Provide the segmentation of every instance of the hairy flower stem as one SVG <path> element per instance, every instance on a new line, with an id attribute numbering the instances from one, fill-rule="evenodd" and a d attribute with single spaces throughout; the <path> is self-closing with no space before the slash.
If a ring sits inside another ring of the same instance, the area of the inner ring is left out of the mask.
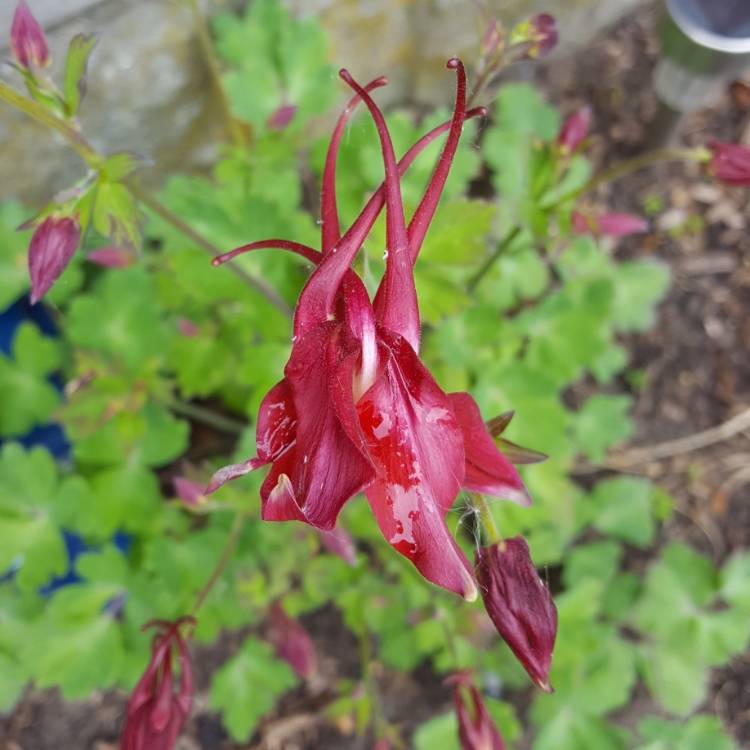
<path id="1" fill-rule="evenodd" d="M 220 578 L 231 558 L 239 541 L 240 536 L 246 519 L 246 515 L 244 511 L 238 511 L 235 516 L 232 525 L 217 563 L 204 585 L 198 593 L 190 613 L 190 615 L 194 617 L 209 595 Z"/>
<path id="2" fill-rule="evenodd" d="M 234 145 L 240 148 L 246 148 L 249 144 L 248 134 L 244 131 L 242 126 L 235 118 L 231 109 L 231 105 L 222 81 L 220 64 L 205 17 L 200 8 L 197 0 L 186 0 L 189 6 L 193 16 L 194 25 L 203 54 L 206 61 L 213 84 L 220 101 L 227 131 Z"/>
<path id="3" fill-rule="evenodd" d="M 99 171 L 106 159 L 94 149 L 80 132 L 64 120 L 51 113 L 41 105 L 19 93 L 4 82 L 0 81 L 0 101 L 4 101 L 37 122 L 62 135 L 71 146 L 92 170 Z M 144 190 L 132 180 L 127 178 L 122 181 L 137 200 L 192 241 L 201 249 L 213 257 L 220 254 L 222 250 L 192 228 L 159 201 Z M 292 318 L 292 310 L 278 293 L 264 281 L 256 278 L 232 262 L 227 264 L 235 274 L 287 317 Z"/>
<path id="4" fill-rule="evenodd" d="M 469 493 L 477 514 L 486 542 L 490 545 L 502 543 L 502 539 L 488 503 L 484 495 L 477 493 Z"/>

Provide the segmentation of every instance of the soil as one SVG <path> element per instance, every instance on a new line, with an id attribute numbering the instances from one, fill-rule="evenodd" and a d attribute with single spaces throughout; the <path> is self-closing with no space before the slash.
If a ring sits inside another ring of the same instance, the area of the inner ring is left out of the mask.
<path id="1" fill-rule="evenodd" d="M 651 332 L 626 339 L 631 358 L 631 376 L 620 387 L 636 391 L 634 446 L 646 446 L 712 428 L 750 406 L 750 237 L 747 231 L 749 191 L 718 186 L 695 167 L 661 163 L 588 197 L 592 206 L 643 214 L 645 201 L 659 207 L 651 234 L 618 242 L 615 252 L 619 258 L 657 258 L 671 266 L 674 283 Z M 658 51 L 655 8 L 648 6 L 604 33 L 596 42 L 569 59 L 537 68 L 537 80 L 565 115 L 584 103 L 592 106 L 595 120 L 590 150 L 600 167 L 643 151 L 653 139 L 658 103 L 650 82 Z M 653 477 L 670 492 L 676 503 L 675 514 L 662 530 L 663 540 L 684 540 L 720 564 L 735 550 L 750 546 L 750 431 L 706 448 L 639 465 L 635 470 Z M 114 693 L 98 695 L 84 703 L 64 703 L 55 691 L 29 691 L 11 716 L 0 720 L 0 747 L 4 750 L 115 750 L 125 697 Z M 321 710 L 328 699 L 324 691 L 301 688 L 285 698 L 245 750 L 367 750 L 373 743 L 355 739 L 351 725 L 326 723 Z M 390 720 L 410 728 L 450 706 L 450 695 L 434 674 L 423 668 L 409 675 L 381 673 L 378 677 L 384 709 Z M 683 142 L 698 144 L 712 138 L 750 143 L 750 88 L 741 82 L 728 89 L 718 106 L 686 116 L 677 129 Z M 710 697 L 703 709 L 718 714 L 741 747 L 750 747 L 750 653 L 712 674 Z M 304 619 L 321 654 L 328 679 L 359 677 L 355 642 L 331 607 Z M 205 691 L 210 670 L 225 657 L 214 650 L 196 654 L 198 695 L 196 709 L 177 750 L 241 750 L 228 739 L 217 717 L 207 709 Z M 647 699 L 635 700 L 623 717 L 651 710 Z"/>

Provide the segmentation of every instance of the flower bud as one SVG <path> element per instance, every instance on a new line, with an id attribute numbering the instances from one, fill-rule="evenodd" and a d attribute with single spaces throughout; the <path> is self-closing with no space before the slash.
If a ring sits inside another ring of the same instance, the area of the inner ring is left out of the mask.
<path id="1" fill-rule="evenodd" d="M 158 621 L 147 623 L 144 628 L 158 628 L 153 640 L 151 660 L 128 701 L 126 720 L 121 739 L 120 750 L 172 750 L 178 736 L 186 722 L 192 707 L 193 689 L 192 671 L 186 643 L 180 631 L 183 626 L 196 624 L 192 617 L 183 617 L 174 622 Z M 180 668 L 179 687 L 175 685 L 173 666 L 173 653 L 176 649 Z"/>
<path id="2" fill-rule="evenodd" d="M 329 531 L 320 529 L 316 529 L 320 541 L 324 548 L 330 553 L 339 557 L 349 565 L 354 566 L 356 562 L 356 548 L 353 540 L 347 531 L 338 526 Z"/>
<path id="3" fill-rule="evenodd" d="M 578 211 L 573 211 L 571 217 L 572 229 L 577 234 L 590 234 L 598 236 L 622 237 L 649 231 L 648 221 L 642 217 L 632 214 L 612 212 L 601 215 L 597 217 L 584 214 Z"/>
<path id="4" fill-rule="evenodd" d="M 87 254 L 87 260 L 103 267 L 110 268 L 124 268 L 133 265 L 135 259 L 132 252 L 125 248 L 111 246 L 94 249 Z"/>
<path id="5" fill-rule="evenodd" d="M 710 172 L 720 181 L 731 185 L 744 186 L 750 186 L 750 148 L 737 144 L 712 141 L 709 146 L 712 156 L 709 168 Z"/>
<path id="6" fill-rule="evenodd" d="M 534 16 L 514 27 L 511 33 L 511 43 L 515 44 L 519 43 L 528 45 L 525 51 L 525 56 L 534 59 L 546 57 L 556 45 L 558 40 L 558 34 L 555 18 L 549 14 L 543 13 Z"/>
<path id="7" fill-rule="evenodd" d="M 563 153 L 569 154 L 577 150 L 588 134 L 592 115 L 590 107 L 586 106 L 581 108 L 568 117 L 564 122 L 557 137 L 557 144 Z"/>
<path id="8" fill-rule="evenodd" d="M 462 750 L 504 750 L 505 746 L 501 736 L 490 716 L 479 691 L 474 684 L 470 673 L 462 672 L 453 675 L 446 679 L 445 683 L 454 685 L 454 702 L 458 723 L 459 738 Z"/>
<path id="9" fill-rule="evenodd" d="M 270 129 L 279 131 L 284 129 L 290 124 L 296 113 L 297 109 L 296 105 L 287 104 L 279 107 L 269 116 L 267 124 Z"/>
<path id="10" fill-rule="evenodd" d="M 34 231 L 29 245 L 28 262 L 31 284 L 31 303 L 34 304 L 42 298 L 61 274 L 68 264 L 80 241 L 80 230 L 76 221 L 69 217 L 48 216 Z"/>
<path id="11" fill-rule="evenodd" d="M 503 42 L 503 36 L 502 27 L 498 20 L 494 17 L 489 19 L 484 33 L 483 33 L 480 45 L 480 50 L 483 56 L 493 58 L 499 50 Z"/>
<path id="12" fill-rule="evenodd" d="M 19 0 L 12 21 L 10 35 L 10 42 L 12 53 L 19 64 L 24 68 L 28 68 L 32 66 L 42 67 L 47 66 L 50 60 L 48 47 L 45 35 L 41 27 L 33 15 L 25 0 Z"/>
<path id="13" fill-rule="evenodd" d="M 309 680 L 317 674 L 318 668 L 317 656 L 313 642 L 308 633 L 298 621 L 288 616 L 280 603 L 276 601 L 271 606 L 270 613 L 271 623 L 270 638 L 278 657 L 286 661 L 301 678 Z"/>
<path id="14" fill-rule="evenodd" d="M 194 508 L 205 502 L 204 486 L 198 483 L 181 476 L 173 478 L 173 483 L 177 497 L 183 504 L 189 508 Z"/>
<path id="15" fill-rule="evenodd" d="M 549 674 L 557 627 L 557 612 L 549 591 L 539 576 L 530 557 L 528 545 L 523 537 L 518 536 L 478 550 L 476 558 L 477 575 L 486 610 L 501 635 L 536 684 L 543 690 L 550 692 Z"/>

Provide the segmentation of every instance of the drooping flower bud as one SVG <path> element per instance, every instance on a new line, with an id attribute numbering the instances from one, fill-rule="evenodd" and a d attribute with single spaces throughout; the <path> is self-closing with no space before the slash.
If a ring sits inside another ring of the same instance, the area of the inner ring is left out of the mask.
<path id="1" fill-rule="evenodd" d="M 189 508 L 195 508 L 204 502 L 206 498 L 203 485 L 181 476 L 173 478 L 173 484 L 178 498 L 183 504 Z"/>
<path id="2" fill-rule="evenodd" d="M 458 732 L 462 750 L 504 750 L 505 746 L 502 737 L 489 714 L 484 702 L 469 672 L 459 672 L 446 679 L 445 683 L 454 685 L 454 702 L 458 723 Z"/>
<path id="3" fill-rule="evenodd" d="M 353 540 L 347 531 L 338 526 L 329 531 L 320 529 L 316 529 L 320 541 L 324 548 L 330 553 L 339 557 L 349 565 L 354 566 L 356 562 L 356 548 Z"/>
<path id="4" fill-rule="evenodd" d="M 737 144 L 713 141 L 708 144 L 712 155 L 709 167 L 710 172 L 720 181 L 731 185 L 744 186 L 750 186 L 750 148 Z"/>
<path id="5" fill-rule="evenodd" d="M 270 633 L 270 639 L 278 657 L 286 661 L 301 678 L 309 680 L 317 674 L 318 668 L 317 656 L 313 642 L 308 633 L 299 622 L 287 615 L 279 601 L 275 601 L 271 606 L 270 611 L 271 626 Z"/>
<path id="6" fill-rule="evenodd" d="M 622 237 L 649 231 L 649 223 L 645 218 L 632 214 L 612 212 L 601 215 L 597 217 L 577 211 L 572 211 L 571 220 L 573 231 L 578 234 L 590 234 L 598 236 Z"/>
<path id="7" fill-rule="evenodd" d="M 557 627 L 557 612 L 548 588 L 541 580 L 530 557 L 528 545 L 523 537 L 518 536 L 478 550 L 476 556 L 477 576 L 486 609 L 498 631 L 534 681 L 541 689 L 550 692 L 549 674 Z"/>
<path id="8" fill-rule="evenodd" d="M 89 261 L 97 265 L 108 268 L 124 268 L 133 265 L 135 258 L 133 254 L 129 249 L 119 247 L 110 246 L 95 249 L 89 252 L 86 257 Z"/>
<path id="9" fill-rule="evenodd" d="M 270 129 L 279 131 L 285 129 L 293 119 L 297 110 L 297 106 L 292 104 L 286 104 L 277 108 L 268 118 L 267 124 Z"/>
<path id="10" fill-rule="evenodd" d="M 35 18 L 25 0 L 19 0 L 12 21 L 10 35 L 10 42 L 12 53 L 19 64 L 24 68 L 28 68 L 32 66 L 43 67 L 49 64 L 50 59 L 48 46 L 45 35 L 40 25 Z"/>
<path id="11" fill-rule="evenodd" d="M 494 57 L 499 50 L 503 42 L 503 36 L 502 25 L 494 16 L 488 20 L 486 28 L 482 36 L 480 46 L 480 50 L 483 56 L 490 58 Z"/>
<path id="12" fill-rule="evenodd" d="M 80 241 L 80 230 L 76 221 L 69 217 L 60 217 L 48 216 L 35 230 L 29 246 L 28 263 L 31 282 L 31 303 L 34 304 L 42 298 L 61 274 L 68 264 Z"/>
<path id="13" fill-rule="evenodd" d="M 534 16 L 516 25 L 511 32 L 511 43 L 528 45 L 525 49 L 525 56 L 532 59 L 542 58 L 549 54 L 556 45 L 558 40 L 558 33 L 555 18 L 549 14 L 543 13 Z"/>
<path id="14" fill-rule="evenodd" d="M 197 324 L 190 320 L 185 318 L 180 318 L 177 324 L 180 335 L 190 338 L 191 337 L 197 336 L 200 330 Z"/>
<path id="15" fill-rule="evenodd" d="M 173 622 L 155 621 L 147 623 L 144 628 L 156 628 L 157 632 L 153 639 L 151 660 L 128 701 L 126 720 L 121 739 L 121 750 L 172 750 L 178 736 L 186 722 L 192 707 L 193 687 L 192 670 L 186 643 L 181 633 L 181 628 L 186 625 L 195 625 L 193 617 L 183 617 Z M 176 686 L 173 668 L 173 653 L 176 649 L 179 665 L 179 687 Z"/>
<path id="16" fill-rule="evenodd" d="M 564 122 L 559 132 L 556 142 L 561 151 L 565 154 L 570 154 L 577 150 L 586 137 L 588 133 L 591 121 L 592 113 L 590 107 L 586 106 L 579 109 L 567 118 Z"/>

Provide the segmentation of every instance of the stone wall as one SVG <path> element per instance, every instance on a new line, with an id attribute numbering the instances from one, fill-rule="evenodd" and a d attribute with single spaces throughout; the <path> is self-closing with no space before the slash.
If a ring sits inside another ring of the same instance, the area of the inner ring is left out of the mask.
<path id="1" fill-rule="evenodd" d="M 213 160 L 220 126 L 219 114 L 206 69 L 192 31 L 190 11 L 178 0 L 27 0 L 46 29 L 57 65 L 61 65 L 68 39 L 79 31 L 100 33 L 82 116 L 85 131 L 96 146 L 102 150 L 131 149 L 154 160 L 151 179 L 156 181 L 165 171 L 202 169 Z M 445 96 L 444 60 L 457 53 L 470 61 L 474 56 L 479 30 L 478 14 L 472 0 L 285 0 L 297 15 L 317 15 L 331 35 L 334 57 L 364 78 L 387 72 L 393 84 L 387 88 L 391 98 L 429 103 Z M 0 199 L 15 197 L 38 205 L 83 173 L 79 160 L 62 144 L 24 118 L 0 104 Z M 552 12 L 558 19 L 563 41 L 557 55 L 583 44 L 604 25 L 611 22 L 642 0 L 496 0 L 490 3 L 499 17 L 509 23 L 541 10 Z M 7 38 L 15 0 L 0 0 L 0 46 Z M 6 67 L 0 75 L 18 84 L 17 75 Z M 228 6 L 230 0 L 212 0 L 212 8 Z M 8 48 L 0 49 L 0 58 L 9 58 Z"/>

